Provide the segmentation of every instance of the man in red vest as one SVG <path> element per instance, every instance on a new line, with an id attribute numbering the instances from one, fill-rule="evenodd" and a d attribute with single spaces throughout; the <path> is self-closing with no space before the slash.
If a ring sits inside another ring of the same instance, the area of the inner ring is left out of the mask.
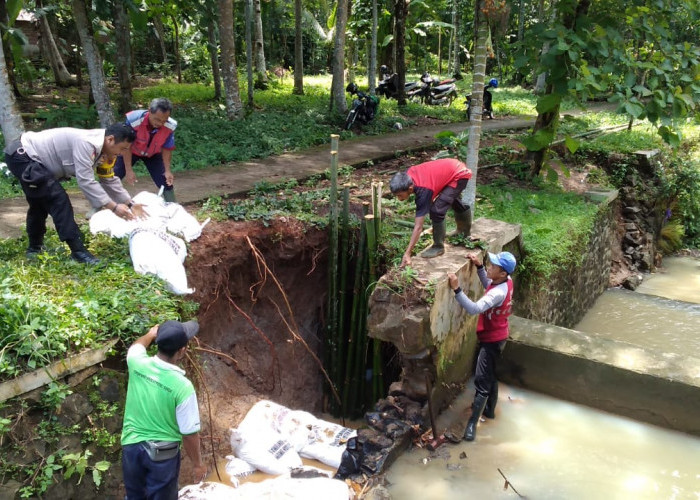
<path id="1" fill-rule="evenodd" d="M 117 159 L 113 172 L 121 179 L 125 178 L 126 182 L 133 185 L 136 181 L 133 165 L 140 160 L 144 163 L 155 184 L 159 188 L 164 187 L 163 198 L 170 203 L 175 201 L 174 187 L 173 183 L 174 179 L 171 169 L 172 152 L 175 148 L 174 133 L 178 123 L 170 117 L 173 105 L 167 98 L 157 98 L 152 100 L 148 110 L 134 110 L 126 114 L 126 124 L 130 125 L 136 132 L 136 139 L 132 144 L 131 149 Z"/>
<path id="2" fill-rule="evenodd" d="M 490 264 L 487 270 L 482 263 L 480 256 L 476 254 L 469 254 L 470 261 L 476 265 L 479 278 L 485 289 L 485 294 L 476 303 L 469 299 L 459 286 L 457 276 L 453 273 L 448 274 L 449 285 L 454 292 L 456 300 L 471 315 L 479 314 L 477 329 L 479 345 L 474 383 L 475 387 L 475 397 L 472 407 L 472 413 L 464 433 L 464 439 L 472 442 L 475 438 L 477 424 L 482 414 L 487 418 L 493 419 L 498 398 L 498 385 L 496 377 L 496 363 L 502 352 L 509 334 L 508 318 L 511 313 L 513 283 L 510 277 L 516 266 L 516 258 L 509 252 L 501 252 L 497 254 L 488 253 Z"/>
<path id="3" fill-rule="evenodd" d="M 472 174 L 465 164 L 454 158 L 445 158 L 416 165 L 403 172 L 399 172 L 393 176 L 390 182 L 390 191 L 401 201 L 406 200 L 411 194 L 415 194 L 416 212 L 413 231 L 407 248 L 402 258 L 401 267 L 411 264 L 411 256 L 413 248 L 419 241 L 425 218 L 429 213 L 433 229 L 433 245 L 420 254 L 422 258 L 432 258 L 444 254 L 444 239 L 446 234 L 445 215 L 451 206 L 454 210 L 458 232 L 468 237 L 471 229 L 471 209 L 460 201 L 460 195 L 465 188 Z"/>

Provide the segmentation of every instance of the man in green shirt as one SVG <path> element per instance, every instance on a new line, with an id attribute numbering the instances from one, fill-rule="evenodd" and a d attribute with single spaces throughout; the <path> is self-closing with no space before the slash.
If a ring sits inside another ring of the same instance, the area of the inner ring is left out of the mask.
<path id="1" fill-rule="evenodd" d="M 202 463 L 199 438 L 200 422 L 197 400 L 193 385 L 185 376 L 185 371 L 176 365 L 185 357 L 189 340 L 197 334 L 199 327 L 197 322 L 166 321 L 162 324 L 154 326 L 143 336 L 136 340 L 126 353 L 129 377 L 121 442 L 123 450 L 122 456 L 123 476 L 128 500 L 175 500 L 178 495 L 178 480 L 180 465 L 180 441 L 194 465 L 194 483 L 203 480 L 206 475 L 206 466 Z M 158 348 L 157 354 L 151 358 L 145 350 L 154 340 Z"/>

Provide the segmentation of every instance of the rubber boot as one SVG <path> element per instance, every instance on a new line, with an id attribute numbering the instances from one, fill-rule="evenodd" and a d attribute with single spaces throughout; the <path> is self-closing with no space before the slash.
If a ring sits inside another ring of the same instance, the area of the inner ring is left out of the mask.
<path id="1" fill-rule="evenodd" d="M 471 208 L 467 207 L 466 211 L 462 212 L 455 212 L 455 219 L 457 227 L 456 234 L 460 234 L 465 237 L 470 236 L 472 223 Z"/>
<path id="2" fill-rule="evenodd" d="M 486 405 L 482 414 L 485 418 L 494 419 L 495 417 L 495 409 L 498 399 L 498 383 L 494 382 L 493 388 L 489 394 Z"/>
<path id="3" fill-rule="evenodd" d="M 472 407 L 472 413 L 466 427 L 464 434 L 464 440 L 469 441 L 474 441 L 476 434 L 477 425 L 484 409 L 488 398 L 481 394 L 476 394 Z"/>
<path id="4" fill-rule="evenodd" d="M 446 233 L 446 225 L 444 220 L 437 222 L 433 222 L 433 245 L 421 253 L 420 256 L 427 259 L 436 257 L 444 254 L 444 241 Z"/>
<path id="5" fill-rule="evenodd" d="M 75 261 L 82 264 L 89 264 L 91 265 L 98 264 L 100 261 L 86 249 L 81 239 L 75 239 L 73 240 L 67 240 L 66 242 L 71 250 L 71 258 Z"/>
<path id="6" fill-rule="evenodd" d="M 175 194 L 174 193 L 174 189 L 167 189 L 163 191 L 163 197 L 164 201 L 169 202 L 176 202 Z"/>

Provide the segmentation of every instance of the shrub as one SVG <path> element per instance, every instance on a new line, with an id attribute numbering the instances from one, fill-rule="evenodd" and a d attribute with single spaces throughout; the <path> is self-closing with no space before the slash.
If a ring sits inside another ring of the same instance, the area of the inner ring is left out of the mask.
<path id="1" fill-rule="evenodd" d="M 45 243 L 49 250 L 33 262 L 27 262 L 24 256 L 26 238 L 0 241 L 0 295 L 2 299 L 0 316 L 0 379 L 15 377 L 25 371 L 38 368 L 86 348 L 94 348 L 106 340 L 118 337 L 128 344 L 154 324 L 183 315 L 189 317 L 196 311 L 196 305 L 168 292 L 163 282 L 153 276 L 136 275 L 129 261 L 126 241 L 99 236 L 88 241 L 91 250 L 104 260 L 100 266 L 87 266 L 74 263 L 68 257 L 66 248 L 54 231 L 48 231 Z"/>

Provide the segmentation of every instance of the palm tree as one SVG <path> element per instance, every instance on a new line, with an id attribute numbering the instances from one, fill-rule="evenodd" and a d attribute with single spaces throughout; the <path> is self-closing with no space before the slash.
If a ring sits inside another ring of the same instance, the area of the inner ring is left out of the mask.
<path id="1" fill-rule="evenodd" d="M 261 0 L 253 0 L 254 12 L 254 53 L 256 76 L 256 84 L 262 88 L 267 88 L 268 82 L 266 64 L 264 50 L 263 27 L 261 12 Z"/>
<path id="2" fill-rule="evenodd" d="M 219 28 L 221 49 L 222 71 L 225 94 L 225 104 L 227 115 L 230 120 L 236 120 L 241 117 L 243 107 L 240 95 L 235 57 L 235 42 L 233 26 L 233 0 L 218 0 L 219 16 Z"/>
<path id="3" fill-rule="evenodd" d="M 47 17 L 47 13 L 43 8 L 42 0 L 36 0 L 37 11 L 36 14 L 38 18 L 41 37 L 41 42 L 44 48 L 44 52 L 54 75 L 54 79 L 56 84 L 61 87 L 67 87 L 76 83 L 68 71 L 65 65 L 62 57 L 59 51 Z"/>
<path id="4" fill-rule="evenodd" d="M 72 10 L 78 33 L 87 63 L 91 87 L 101 127 L 105 128 L 114 122 L 114 116 L 104 75 L 102 62 L 88 19 L 85 0 L 72 0 Z"/>
<path id="5" fill-rule="evenodd" d="M 7 69 L 5 61 L 4 52 L 0 45 L 0 124 L 6 145 L 18 139 L 24 131 L 22 119 L 17 107 L 12 87 L 9 81 Z"/>
<path id="6" fill-rule="evenodd" d="M 472 95 L 471 107 L 472 111 L 470 119 L 466 164 L 472 170 L 472 176 L 462 196 L 462 201 L 470 207 L 470 216 L 473 220 L 474 209 L 476 194 L 476 186 L 479 156 L 479 148 L 481 132 L 483 101 L 483 93 L 485 76 L 487 52 L 486 44 L 488 37 L 488 22 L 483 11 L 484 5 L 484 0 L 477 0 L 475 16 L 475 31 L 476 35 Z"/>
<path id="7" fill-rule="evenodd" d="M 338 0 L 336 8 L 336 23 L 335 38 L 332 62 L 332 80 L 330 109 L 333 110 L 333 104 L 335 104 L 339 113 L 343 114 L 347 112 L 347 104 L 345 94 L 344 69 L 345 42 L 346 34 L 348 0 Z"/>
<path id="8" fill-rule="evenodd" d="M 114 0 L 113 5 L 114 20 L 115 28 L 114 32 L 117 50 L 115 56 L 117 73 L 120 87 L 119 102 L 119 109 L 120 113 L 127 113 L 132 107 L 132 90 L 130 70 L 131 68 L 131 52 L 130 23 L 125 4 L 123 0 Z"/>
<path id="9" fill-rule="evenodd" d="M 294 71 L 294 88 L 293 93 L 299 95 L 304 95 L 303 82 L 303 50 L 302 27 L 302 4 L 301 0 L 295 0 L 294 3 L 295 27 L 295 41 L 294 48 L 295 52 Z"/>

